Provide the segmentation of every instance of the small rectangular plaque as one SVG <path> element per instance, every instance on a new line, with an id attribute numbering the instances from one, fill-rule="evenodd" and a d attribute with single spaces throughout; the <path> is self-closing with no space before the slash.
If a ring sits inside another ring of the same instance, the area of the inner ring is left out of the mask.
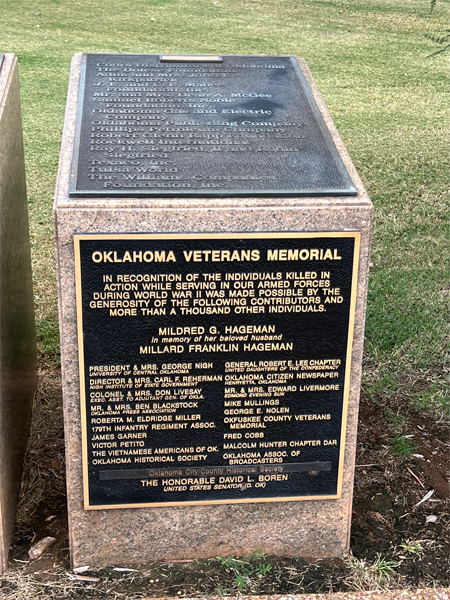
<path id="1" fill-rule="evenodd" d="M 183 63 L 190 62 L 200 63 L 205 62 L 222 62 L 223 60 L 220 55 L 160 55 L 160 62 L 170 62 L 174 63 L 179 62 Z"/>
<path id="2" fill-rule="evenodd" d="M 353 231 L 314 233 L 211 234 L 74 234 L 76 277 L 85 503 L 87 509 L 339 498 L 341 494 L 360 235 Z"/>
<path id="3" fill-rule="evenodd" d="M 356 195 L 356 190 L 337 150 L 305 78 L 294 56 L 215 56 L 83 54 L 75 144 L 69 195 L 73 197 L 224 196 L 287 196 Z"/>

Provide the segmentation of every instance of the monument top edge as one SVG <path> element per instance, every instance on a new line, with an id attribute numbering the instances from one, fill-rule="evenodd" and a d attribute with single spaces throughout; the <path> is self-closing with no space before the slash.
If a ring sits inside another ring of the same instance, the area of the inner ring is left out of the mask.
<path id="1" fill-rule="evenodd" d="M 147 56 L 160 57 L 164 56 L 173 57 L 218 57 L 216 56 L 225 57 L 248 57 L 271 58 L 271 57 L 278 58 L 288 58 L 301 59 L 297 55 L 281 54 L 277 55 L 273 54 L 226 54 L 222 53 L 218 54 L 211 54 L 179 53 L 144 53 L 122 52 L 78 52 L 73 55 L 76 56 L 86 56 L 90 55 L 107 56 Z"/>

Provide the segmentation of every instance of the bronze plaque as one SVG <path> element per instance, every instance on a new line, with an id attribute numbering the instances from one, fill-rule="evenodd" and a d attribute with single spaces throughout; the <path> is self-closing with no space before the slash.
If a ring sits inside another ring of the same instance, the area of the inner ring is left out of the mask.
<path id="1" fill-rule="evenodd" d="M 83 56 L 79 95 L 75 146 L 69 195 L 73 197 L 224 196 L 283 196 L 356 195 L 356 190 L 336 148 L 304 76 L 293 56 L 205 56 L 114 54 L 88 54 Z"/>
<path id="2" fill-rule="evenodd" d="M 328 232 L 318 233 L 207 234 L 75 234 L 75 250 L 85 504 L 87 509 L 232 502 L 258 502 L 340 497 L 341 493 L 359 250 L 359 232 Z"/>

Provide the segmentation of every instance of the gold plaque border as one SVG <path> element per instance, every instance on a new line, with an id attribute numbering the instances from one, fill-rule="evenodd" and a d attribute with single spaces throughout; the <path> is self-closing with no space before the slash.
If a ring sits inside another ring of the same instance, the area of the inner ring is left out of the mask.
<path id="1" fill-rule="evenodd" d="M 80 397 L 82 448 L 82 461 L 84 504 L 85 510 L 96 510 L 130 508 L 146 508 L 176 506 L 236 504 L 272 502 L 285 502 L 311 500 L 329 500 L 340 499 L 342 495 L 346 435 L 352 361 L 353 339 L 355 320 L 361 233 L 350 229 L 349 231 L 313 232 L 216 233 L 93 233 L 74 233 L 75 272 L 77 328 L 78 340 Z M 169 502 L 103 505 L 90 505 L 89 498 L 86 398 L 85 391 L 82 298 L 80 247 L 80 240 L 106 239 L 136 239 L 140 240 L 151 239 L 171 240 L 184 239 L 258 239 L 263 238 L 280 239 L 293 237 L 310 239 L 323 238 L 354 238 L 355 242 L 353 258 L 351 295 L 350 304 L 344 389 L 339 456 L 337 490 L 336 495 L 303 496 L 217 500 Z"/>

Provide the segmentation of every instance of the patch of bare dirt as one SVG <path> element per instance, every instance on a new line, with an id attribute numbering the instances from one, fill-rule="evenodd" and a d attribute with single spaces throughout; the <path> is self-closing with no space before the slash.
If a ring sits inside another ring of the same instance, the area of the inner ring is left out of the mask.
<path id="1" fill-rule="evenodd" d="M 27 454 L 9 569 L 0 582 L 0 596 L 6 600 L 89 598 L 93 600 L 156 598 L 166 596 L 193 597 L 208 594 L 280 594 L 321 593 L 381 587 L 389 588 L 450 587 L 450 576 L 448 568 L 450 516 L 449 483 L 447 477 L 450 470 L 450 450 L 447 427 L 414 411 L 401 395 L 389 404 L 389 412 L 383 404 L 361 398 L 351 541 L 352 556 L 347 560 L 321 561 L 311 564 L 304 560 L 269 556 L 265 558 L 266 572 L 252 571 L 245 586 L 239 587 L 236 569 L 230 568 L 220 560 L 155 563 L 118 571 L 113 568 L 90 570 L 74 579 L 69 563 L 65 485 L 64 442 L 60 374 L 57 367 L 43 363 Z M 405 455 L 395 454 L 392 443 L 399 432 L 389 415 L 401 413 L 401 434 L 414 449 Z M 28 552 L 31 545 L 46 535 L 57 539 L 37 560 L 29 561 Z"/>

